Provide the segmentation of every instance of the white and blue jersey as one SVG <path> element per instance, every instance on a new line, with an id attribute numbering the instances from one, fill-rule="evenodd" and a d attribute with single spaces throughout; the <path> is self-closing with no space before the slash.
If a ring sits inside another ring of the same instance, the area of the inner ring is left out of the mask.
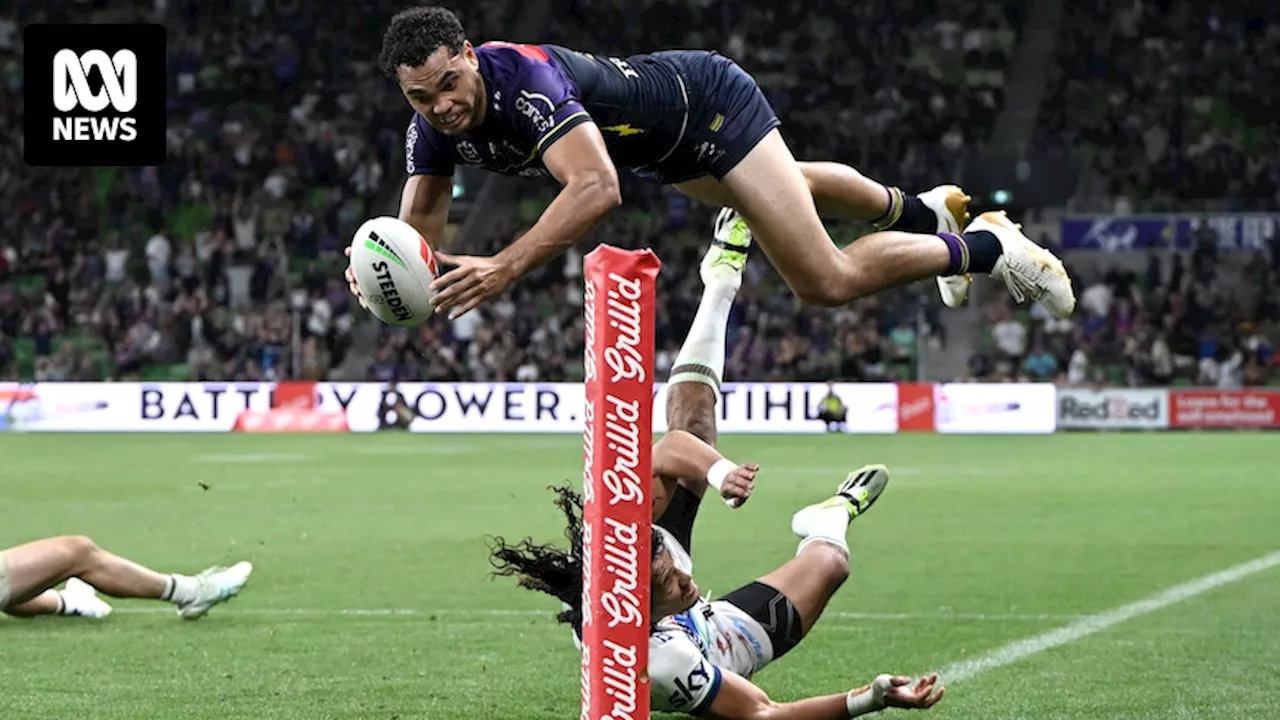
<path id="1" fill-rule="evenodd" d="M 651 636 L 649 663 L 652 711 L 679 712 L 698 715 L 710 706 L 719 690 L 723 671 L 730 671 L 749 679 L 773 659 L 773 647 L 768 635 L 758 622 L 741 609 L 729 602 L 700 600 L 688 611 L 659 619 Z M 655 525 L 678 568 L 692 573 L 692 559 L 671 533 Z"/>

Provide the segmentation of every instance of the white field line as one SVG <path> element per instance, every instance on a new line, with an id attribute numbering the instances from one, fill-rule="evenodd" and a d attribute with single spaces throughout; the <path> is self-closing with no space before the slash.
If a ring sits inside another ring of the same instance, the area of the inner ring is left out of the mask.
<path id="1" fill-rule="evenodd" d="M 1237 582 L 1280 565 L 1280 550 L 1253 560 L 1170 587 L 1140 600 L 1102 612 L 1082 617 L 1056 629 L 1015 641 L 979 656 L 954 663 L 939 671 L 944 681 L 954 683 L 972 678 L 984 672 L 1002 667 L 1103 631 L 1122 623 L 1182 602 L 1208 592 Z"/>
<path id="2" fill-rule="evenodd" d="M 262 616 L 360 617 L 539 617 L 554 618 L 555 610 L 480 609 L 474 610 L 453 609 L 435 610 L 401 608 L 367 609 L 317 608 L 313 609 L 295 608 L 241 608 L 233 604 L 213 612 L 239 615 Z M 884 613 L 828 612 L 823 615 L 823 619 L 881 621 L 1039 621 L 1073 619 L 1082 616 L 1053 614 L 913 613 Z M 173 609 L 167 605 L 116 607 L 114 613 L 136 614 L 173 613 Z"/>

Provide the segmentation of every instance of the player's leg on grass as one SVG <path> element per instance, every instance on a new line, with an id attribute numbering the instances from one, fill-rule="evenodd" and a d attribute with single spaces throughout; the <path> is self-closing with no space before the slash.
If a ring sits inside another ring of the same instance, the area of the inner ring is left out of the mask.
<path id="1" fill-rule="evenodd" d="M 849 552 L 846 535 L 850 522 L 868 510 L 883 491 L 888 481 L 888 471 L 883 465 L 869 465 L 849 474 L 832 498 L 800 510 L 793 518 L 793 531 L 802 538 L 795 557 L 774 571 L 759 578 L 756 583 L 724 596 L 723 600 L 745 608 L 761 605 L 759 598 L 777 593 L 782 598 L 769 598 L 769 615 L 773 617 L 774 658 L 780 657 L 792 648 L 809 632 L 849 574 Z"/>
<path id="2" fill-rule="evenodd" d="M 192 619 L 200 617 L 212 607 L 239 594 L 253 568 L 249 563 L 240 563 L 230 568 L 212 568 L 194 576 L 161 574 L 104 550 L 90 539 L 82 536 L 64 536 L 39 540 L 0 552 L 9 586 L 9 606 L 5 611 L 12 615 L 55 614 L 100 617 L 104 614 L 93 589 L 115 598 L 155 599 L 173 603 L 182 617 Z M 69 588 L 59 592 L 52 589 L 64 581 L 68 581 Z M 79 579 L 84 584 L 70 583 L 72 578 Z"/>

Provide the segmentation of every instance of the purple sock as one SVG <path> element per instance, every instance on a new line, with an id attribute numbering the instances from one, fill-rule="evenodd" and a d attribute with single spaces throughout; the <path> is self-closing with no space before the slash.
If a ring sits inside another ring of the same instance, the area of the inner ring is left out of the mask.
<path id="1" fill-rule="evenodd" d="M 936 235 L 947 244 L 950 255 L 950 259 L 947 268 L 941 275 L 946 276 L 962 275 L 969 271 L 970 254 L 968 245 L 964 238 L 952 233 L 943 232 Z"/>

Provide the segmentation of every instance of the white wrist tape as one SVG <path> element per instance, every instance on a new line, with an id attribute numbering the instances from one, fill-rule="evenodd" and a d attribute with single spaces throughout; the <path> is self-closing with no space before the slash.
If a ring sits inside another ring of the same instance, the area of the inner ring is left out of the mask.
<path id="1" fill-rule="evenodd" d="M 872 684 L 862 692 L 852 691 L 846 695 L 846 708 L 851 718 L 883 710 L 887 705 L 884 698 L 891 686 L 890 677 L 887 673 L 876 677 Z"/>
<path id="2" fill-rule="evenodd" d="M 722 489 L 723 483 L 728 474 L 738 467 L 735 463 L 728 459 L 722 458 L 712 465 L 707 472 L 707 483 L 719 493 Z M 734 499 L 725 499 L 726 504 L 735 508 L 740 504 L 736 498 Z"/>

